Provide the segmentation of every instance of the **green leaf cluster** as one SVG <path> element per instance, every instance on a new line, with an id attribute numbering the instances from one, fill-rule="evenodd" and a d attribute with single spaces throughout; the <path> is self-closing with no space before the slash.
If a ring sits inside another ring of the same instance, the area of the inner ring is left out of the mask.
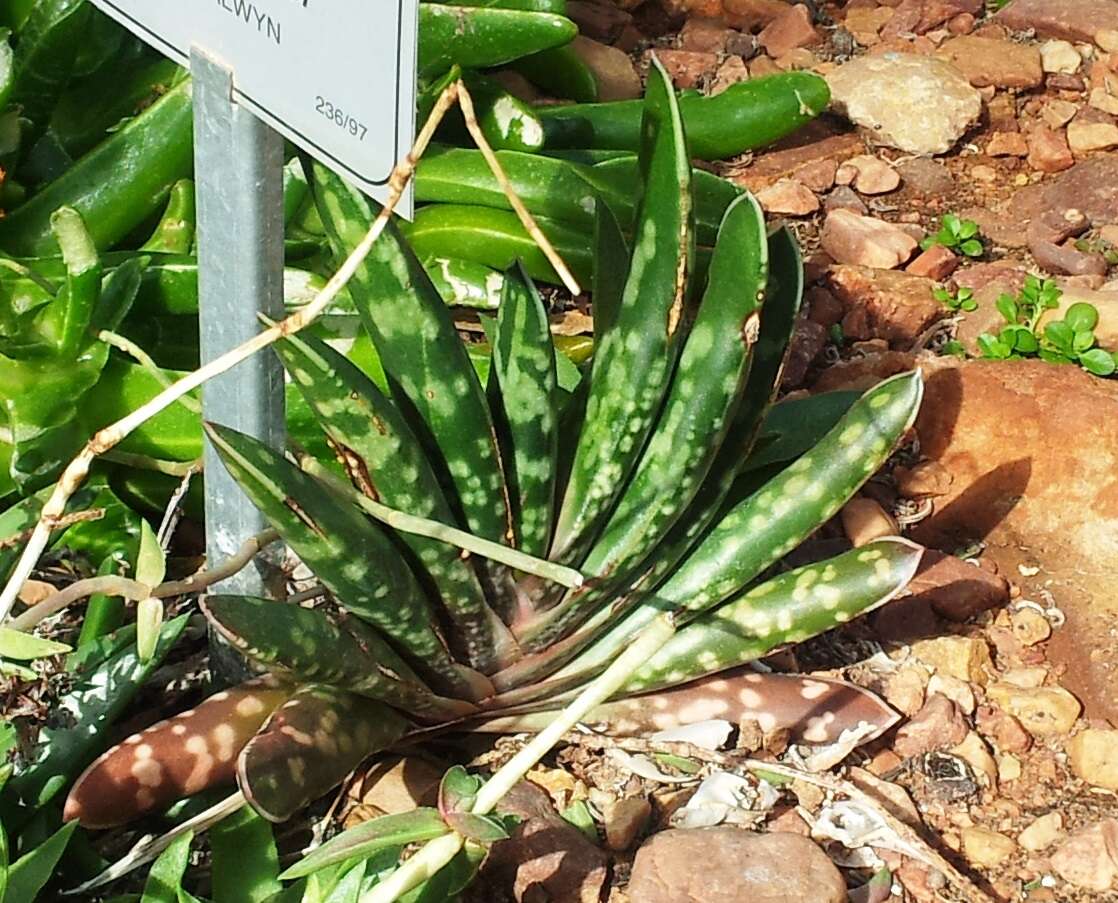
<path id="1" fill-rule="evenodd" d="M 977 223 L 972 220 L 963 219 L 956 214 L 945 214 L 941 220 L 941 227 L 937 232 L 930 234 L 923 239 L 920 246 L 925 250 L 938 245 L 954 250 L 968 257 L 974 258 L 981 257 L 984 252 L 984 248 Z"/>

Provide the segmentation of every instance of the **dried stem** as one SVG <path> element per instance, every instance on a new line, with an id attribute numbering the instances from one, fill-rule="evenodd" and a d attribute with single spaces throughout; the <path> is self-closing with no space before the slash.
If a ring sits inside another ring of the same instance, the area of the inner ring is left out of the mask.
<path id="1" fill-rule="evenodd" d="M 394 529 L 438 540 L 527 573 L 555 582 L 567 588 L 577 588 L 583 585 L 584 579 L 581 573 L 574 569 L 528 555 L 522 552 L 435 521 L 398 511 L 375 501 L 344 482 L 321 463 L 309 455 L 300 455 L 300 465 L 303 470 L 324 483 L 377 520 Z"/>
<path id="2" fill-rule="evenodd" d="M 0 624 L 6 620 L 25 581 L 30 575 L 65 510 L 68 500 L 84 481 L 95 458 L 114 447 L 146 421 L 205 383 L 282 338 L 297 333 L 315 320 L 345 287 L 365 260 L 374 244 L 382 233 L 413 174 L 418 159 L 425 151 L 443 117 L 458 98 L 459 82 L 448 86 L 440 96 L 409 154 L 395 168 L 389 181 L 386 203 L 364 238 L 313 301 L 290 317 L 179 380 L 146 404 L 115 423 L 99 431 L 64 471 L 43 510 L 38 524 L 0 597 Z"/>
<path id="3" fill-rule="evenodd" d="M 458 82 L 460 104 L 467 129 L 481 152 L 488 166 L 524 227 L 533 240 L 540 248 L 570 293 L 577 296 L 581 293 L 581 288 L 564 261 L 514 190 L 501 164 L 478 123 L 472 99 L 464 83 Z"/>
<path id="4" fill-rule="evenodd" d="M 97 334 L 100 340 L 132 357 L 165 389 L 170 387 L 173 382 L 148 354 L 137 344 L 123 336 L 108 330 L 102 330 Z M 194 414 L 201 415 L 202 409 L 197 400 L 187 395 L 178 399 L 178 403 Z"/>
<path id="5" fill-rule="evenodd" d="M 154 588 L 130 579 L 114 575 L 105 575 L 77 581 L 41 601 L 10 621 L 8 625 L 11 629 L 29 631 L 47 618 L 63 610 L 72 603 L 96 594 L 122 597 L 130 601 L 141 601 L 150 597 L 160 599 L 198 592 L 239 572 L 265 547 L 280 538 L 275 530 L 266 530 L 246 540 L 235 554 L 211 570 L 201 570 L 185 580 L 164 583 Z"/>
<path id="6" fill-rule="evenodd" d="M 491 777 L 479 790 L 472 812 L 478 815 L 485 815 L 492 811 L 506 794 L 541 760 L 562 737 L 592 710 L 616 693 L 636 670 L 646 663 L 675 633 L 675 620 L 666 614 L 650 624 L 607 670 L 593 682 L 541 732 Z M 361 903 L 393 903 L 401 896 L 435 874 L 449 862 L 463 845 L 464 837 L 455 833 L 431 841 L 361 899 Z"/>
<path id="7" fill-rule="evenodd" d="M 58 529 L 64 529 L 75 524 L 100 520 L 106 512 L 101 508 L 75 512 L 60 519 Z M 0 550 L 21 544 L 29 539 L 33 532 L 33 527 L 7 537 L 0 539 Z"/>

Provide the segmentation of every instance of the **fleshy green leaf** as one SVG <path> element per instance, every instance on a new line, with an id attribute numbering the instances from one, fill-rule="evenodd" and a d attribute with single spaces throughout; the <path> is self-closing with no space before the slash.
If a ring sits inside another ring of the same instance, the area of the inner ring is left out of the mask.
<path id="1" fill-rule="evenodd" d="M 22 661 L 28 661 L 71 652 L 71 647 L 30 634 L 4 627 L 0 627 L 0 657 Z"/>
<path id="2" fill-rule="evenodd" d="M 473 710 L 468 704 L 434 696 L 409 667 L 373 629 L 351 620 L 342 625 L 335 624 L 322 611 L 258 598 L 234 596 L 210 596 L 204 600 L 203 609 L 211 623 L 242 653 L 278 674 L 285 674 L 301 682 L 327 684 L 384 701 L 415 714 L 444 717 Z"/>
<path id="3" fill-rule="evenodd" d="M 508 447 L 503 447 L 507 481 L 512 501 L 518 548 L 539 558 L 546 555 L 550 541 L 556 492 L 555 483 L 558 452 L 558 420 L 555 352 L 546 310 L 531 280 L 519 264 L 505 273 L 504 292 L 497 320 L 488 392 L 496 421 L 504 430 Z"/>
<path id="4" fill-rule="evenodd" d="M 7 885 L 3 900 L 22 903 L 32 903 L 54 873 L 56 867 L 77 827 L 77 823 L 69 823 L 64 825 L 55 833 L 13 863 L 7 871 Z"/>
<path id="5" fill-rule="evenodd" d="M 1095 348 L 1080 355 L 1079 360 L 1083 367 L 1093 374 L 1098 376 L 1105 377 L 1113 375 L 1118 367 L 1118 362 L 1113 355 L 1100 348 Z"/>
<path id="6" fill-rule="evenodd" d="M 440 783 L 438 798 L 438 809 L 444 817 L 453 813 L 468 812 L 472 807 L 482 783 L 479 778 L 470 774 L 463 766 L 457 765 L 450 768 L 443 777 Z"/>
<path id="7" fill-rule="evenodd" d="M 153 864 L 144 887 L 141 903 L 178 903 L 182 880 L 189 862 L 191 843 L 193 839 L 193 832 L 188 831 L 178 837 L 164 850 Z"/>
<path id="8" fill-rule="evenodd" d="M 410 812 L 373 819 L 345 831 L 309 854 L 281 875 L 282 880 L 291 880 L 311 874 L 333 864 L 357 858 L 367 858 L 380 850 L 434 839 L 451 832 L 438 811 L 432 808 L 419 808 Z"/>
<path id="9" fill-rule="evenodd" d="M 451 656 L 437 632 L 432 609 L 413 572 L 384 530 L 263 443 L 225 427 L 210 424 L 206 428 L 227 469 L 282 537 L 348 611 L 367 621 L 399 644 L 415 665 L 444 689 L 466 697 L 475 690 Z"/>
<path id="10" fill-rule="evenodd" d="M 307 804 L 336 786 L 367 757 L 390 746 L 402 737 L 408 727 L 404 719 L 385 706 L 373 700 L 325 686 L 311 686 L 300 690 L 274 712 L 262 729 L 244 748 L 238 761 L 238 782 L 250 805 L 261 815 L 271 821 L 285 821 Z"/>
<path id="11" fill-rule="evenodd" d="M 795 569 L 765 582 L 687 625 L 626 682 L 623 693 L 643 692 L 679 684 L 760 658 L 778 646 L 800 642 L 818 635 L 888 601 L 901 591 L 915 574 L 924 549 L 904 540 L 880 540 L 827 561 Z"/>
<path id="12" fill-rule="evenodd" d="M 641 167 L 645 182 L 633 243 L 633 258 L 614 329 L 599 339 L 584 424 L 555 530 L 552 558 L 573 564 L 591 543 L 633 468 L 666 392 L 685 332 L 687 279 L 694 256 L 690 165 L 677 100 L 669 77 L 657 60 L 653 63 L 646 92 L 642 130 Z"/>
<path id="13" fill-rule="evenodd" d="M 1099 313 L 1093 304 L 1083 302 L 1076 302 L 1068 307 L 1062 319 L 1076 332 L 1093 331 L 1097 326 L 1099 319 Z"/>
<path id="14" fill-rule="evenodd" d="M 451 828 L 469 840 L 483 844 L 491 844 L 508 838 L 508 832 L 497 818 L 477 815 L 465 812 L 452 812 L 444 817 Z"/>
<path id="15" fill-rule="evenodd" d="M 263 903 L 282 889 L 278 881 L 279 863 L 271 826 L 248 807 L 244 808 L 210 828 L 209 835 L 212 858 L 212 903 Z"/>
<path id="16" fill-rule="evenodd" d="M 137 649 L 139 657 L 142 662 L 150 661 L 155 652 L 163 622 L 164 606 L 161 599 L 150 597 L 140 601 L 137 606 L 136 624 L 137 634 Z"/>
<path id="17" fill-rule="evenodd" d="M 431 462 L 460 505 L 471 531 L 492 541 L 508 541 L 511 524 L 495 435 L 486 398 L 446 305 L 395 223 L 391 221 L 347 287 L 387 373 L 394 398 L 426 445 Z M 345 258 L 364 237 L 379 208 L 323 166 L 312 163 L 309 178 L 318 208 L 337 258 Z"/>
<path id="18" fill-rule="evenodd" d="M 356 488 L 393 509 L 459 527 L 421 444 L 396 407 L 365 374 L 322 341 L 300 334 L 286 339 L 276 348 L 288 372 L 329 436 Z M 415 553 L 439 591 L 439 597 L 454 625 L 449 640 L 460 645 L 472 666 L 487 673 L 511 655 L 512 639 L 489 605 L 473 568 L 454 547 L 434 539 L 403 533 L 398 536 Z"/>
<path id="19" fill-rule="evenodd" d="M 153 589 L 163 582 L 166 571 L 166 562 L 163 550 L 154 531 L 146 520 L 142 520 L 140 526 L 140 543 L 136 563 L 135 580 Z"/>

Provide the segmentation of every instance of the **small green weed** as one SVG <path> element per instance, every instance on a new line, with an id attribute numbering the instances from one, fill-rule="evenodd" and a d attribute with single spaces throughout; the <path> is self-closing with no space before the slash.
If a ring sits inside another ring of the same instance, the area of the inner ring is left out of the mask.
<path id="1" fill-rule="evenodd" d="M 1001 360 L 1035 356 L 1052 363 L 1076 364 L 1094 375 L 1106 377 L 1118 372 L 1118 356 L 1097 346 L 1095 331 L 1099 318 L 1098 310 L 1087 302 L 1078 302 L 1068 307 L 1062 318 L 1048 323 L 1039 331 L 1039 324 L 1044 312 L 1058 307 L 1062 292 L 1054 281 L 1029 275 L 1021 292 L 1015 297 L 1005 293 L 998 298 L 997 307 L 1007 324 L 996 336 L 986 333 L 979 336 L 977 341 L 982 357 Z"/>
<path id="2" fill-rule="evenodd" d="M 976 310 L 979 306 L 973 297 L 973 291 L 969 288 L 959 288 L 955 294 L 942 287 L 933 290 L 933 297 L 951 311 L 968 313 Z"/>
<path id="3" fill-rule="evenodd" d="M 938 232 L 928 235 L 921 243 L 921 248 L 926 250 L 938 244 L 958 252 L 968 257 L 975 258 L 982 256 L 984 248 L 979 232 L 978 224 L 972 220 L 965 220 L 955 214 L 945 214 L 941 220 L 941 227 Z"/>

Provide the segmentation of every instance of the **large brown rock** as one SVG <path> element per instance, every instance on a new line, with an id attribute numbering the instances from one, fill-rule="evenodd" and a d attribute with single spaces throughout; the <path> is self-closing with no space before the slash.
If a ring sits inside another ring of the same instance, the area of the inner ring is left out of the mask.
<path id="1" fill-rule="evenodd" d="M 963 72 L 973 86 L 980 87 L 1034 88 L 1040 85 L 1044 77 L 1040 52 L 1036 46 L 1019 44 L 992 38 L 968 35 L 951 38 L 942 45 L 936 56 L 953 64 Z"/>
<path id="2" fill-rule="evenodd" d="M 1026 225 L 1034 218 L 1050 213 L 1061 216 L 1070 210 L 1080 211 L 1094 227 L 1118 222 L 1118 155 L 1105 155 L 1080 162 L 1054 178 L 1022 189 L 1016 193 L 1006 211 L 1010 221 Z"/>
<path id="3" fill-rule="evenodd" d="M 845 882 L 826 854 L 808 838 L 789 833 L 754 834 L 732 825 L 705 828 L 670 830 L 655 835 L 641 847 L 636 856 L 628 889 L 628 897 L 636 903 L 738 903 L 746 900 L 750 903 L 844 903 L 847 899 Z"/>
<path id="4" fill-rule="evenodd" d="M 913 528 L 914 539 L 939 549 L 954 549 L 980 540 L 986 544 L 986 554 L 1020 582 L 1027 598 L 1052 598 L 1067 616 L 1067 625 L 1054 633 L 1048 655 L 1069 665 L 1064 683 L 1087 705 L 1088 714 L 1118 719 L 1118 597 L 1113 591 L 1113 574 L 1118 568 L 1118 383 L 1095 378 L 1076 368 L 1035 361 L 959 361 L 924 358 L 928 392 L 916 426 L 923 454 L 939 463 L 954 477 L 947 495 L 937 499 L 934 514 Z"/>
<path id="5" fill-rule="evenodd" d="M 840 264 L 831 268 L 828 274 L 828 285 L 832 292 L 844 305 L 845 313 L 842 323 L 843 334 L 853 340 L 884 339 L 894 348 L 908 349 L 929 326 L 946 316 L 945 308 L 933 297 L 934 282 L 928 278 L 903 272 Z"/>
<path id="6" fill-rule="evenodd" d="M 1011 29 L 1022 31 L 1035 28 L 1038 36 L 1060 38 L 1075 41 L 1092 41 L 1100 31 L 1118 29 L 1118 4 L 1112 0 L 1014 0 L 995 16 L 995 20 Z"/>

